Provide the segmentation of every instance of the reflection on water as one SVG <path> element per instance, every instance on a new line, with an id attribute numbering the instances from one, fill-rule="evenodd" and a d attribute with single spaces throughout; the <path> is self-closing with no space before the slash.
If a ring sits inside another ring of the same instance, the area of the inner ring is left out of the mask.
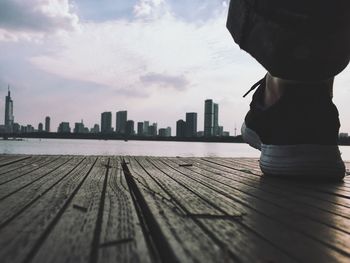
<path id="1" fill-rule="evenodd" d="M 26 139 L 22 141 L 6 141 L 0 140 L 0 154 L 60 154 L 83 155 L 131 155 L 170 156 L 197 157 L 206 156 L 229 157 L 254 157 L 256 158 L 260 156 L 260 152 L 250 147 L 246 144 L 228 143 L 213 143 L 191 142 L 171 142 L 149 141 L 119 141 L 93 140 L 39 139 Z M 350 160 L 350 146 L 340 146 L 343 160 Z"/>
<path id="2" fill-rule="evenodd" d="M 83 140 L 47 139 L 26 139 L 22 141 L 4 141 L 0 140 L 0 154 L 60 154 L 83 155 L 139 155 L 162 156 L 187 156 L 192 157 L 209 156 L 232 157 L 259 157 L 260 153 L 254 149 L 245 144 L 223 143 L 182 142 L 139 141 L 127 141 Z"/>

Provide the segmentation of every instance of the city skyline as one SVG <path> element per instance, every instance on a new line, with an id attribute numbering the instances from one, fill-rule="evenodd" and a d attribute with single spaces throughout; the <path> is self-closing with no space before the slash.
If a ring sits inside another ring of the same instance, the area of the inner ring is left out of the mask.
<path id="1" fill-rule="evenodd" d="M 96 123 L 90 128 L 84 124 L 83 119 L 79 122 L 75 121 L 71 123 L 65 120 L 61 120 L 58 125 L 57 131 L 51 129 L 51 116 L 46 116 L 43 122 L 39 121 L 37 125 L 26 123 L 19 123 L 14 121 L 13 104 L 13 100 L 10 93 L 10 89 L 8 85 L 8 93 L 6 97 L 5 109 L 4 124 L 0 125 L 0 132 L 5 133 L 24 133 L 41 132 L 74 133 L 83 134 L 88 133 L 115 134 L 129 136 L 149 136 L 154 137 L 158 136 L 163 137 L 171 137 L 171 136 L 192 138 L 197 137 L 206 137 L 229 136 L 230 132 L 224 130 L 223 126 L 219 126 L 219 105 L 211 99 L 204 100 L 204 116 L 203 130 L 198 129 L 198 112 L 185 112 L 185 120 L 180 119 L 175 122 L 175 133 L 173 136 L 171 126 L 159 127 L 157 121 L 150 124 L 150 120 L 138 121 L 128 119 L 128 110 L 118 110 L 115 114 L 115 122 L 113 127 L 113 113 L 110 111 L 101 112 L 100 117 L 99 124 Z M 209 133 L 207 126 L 210 121 Z M 207 118 L 208 113 L 212 115 Z"/>
<path id="2" fill-rule="evenodd" d="M 265 74 L 266 70 L 235 44 L 225 26 L 229 1 L 219 0 L 122 0 L 118 1 L 66 0 L 59 1 L 49 0 L 16 1 L 2 0 L 0 7 L 7 15 L 0 20 L 0 48 L 2 52 L 0 59 L 0 94 L 5 94 L 9 83 L 16 100 L 15 121 L 33 123 L 42 122 L 46 115 L 51 116 L 51 126 L 56 128 L 63 119 L 73 123 L 82 119 L 87 126 L 92 127 L 102 112 L 129 109 L 128 114 L 131 119 L 156 121 L 160 127 L 171 126 L 175 131 L 175 124 L 167 121 L 183 118 L 184 109 L 189 112 L 199 112 L 198 124 L 203 124 L 202 103 L 206 98 L 211 98 L 220 105 L 220 121 L 232 135 L 236 126 L 239 129 L 249 108 L 250 97 L 243 99 L 242 95 L 259 79 Z M 342 126 L 341 131 L 350 131 L 350 110 L 348 103 L 350 96 L 350 66 L 335 79 L 334 100 L 339 109 Z M 0 105 L 5 105 L 5 96 L 1 95 Z M 0 114 L 4 117 L 4 107 L 0 106 Z"/>

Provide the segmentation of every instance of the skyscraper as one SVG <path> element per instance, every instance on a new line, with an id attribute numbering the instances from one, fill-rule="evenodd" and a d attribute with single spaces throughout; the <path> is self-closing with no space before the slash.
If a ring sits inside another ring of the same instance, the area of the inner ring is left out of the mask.
<path id="1" fill-rule="evenodd" d="M 137 134 L 138 136 L 142 136 L 144 132 L 143 129 L 144 123 L 142 122 L 138 122 L 137 125 Z"/>
<path id="2" fill-rule="evenodd" d="M 218 136 L 219 134 L 219 126 L 218 122 L 219 110 L 219 105 L 216 103 L 214 103 L 214 114 L 213 119 L 214 117 L 213 122 L 214 122 L 213 124 L 213 128 L 214 136 Z"/>
<path id="3" fill-rule="evenodd" d="M 127 116 L 127 111 L 118 111 L 116 114 L 116 132 L 119 134 L 125 134 L 126 130 Z"/>
<path id="4" fill-rule="evenodd" d="M 42 132 L 43 130 L 43 125 L 44 124 L 40 123 L 38 125 L 38 132 Z"/>
<path id="5" fill-rule="evenodd" d="M 205 102 L 204 127 L 204 135 L 205 137 L 209 137 L 214 135 L 214 105 L 213 100 L 209 99 L 208 98 Z"/>
<path id="6" fill-rule="evenodd" d="M 197 113 L 191 112 L 190 113 L 186 113 L 186 137 L 196 137 L 197 135 Z"/>
<path id="7" fill-rule="evenodd" d="M 12 127 L 14 122 L 13 107 L 13 100 L 11 99 L 10 92 L 10 88 L 8 85 L 8 95 L 6 96 L 5 103 L 5 128 L 9 131 L 11 132 L 12 131 Z"/>
<path id="8" fill-rule="evenodd" d="M 176 137 L 178 137 L 182 138 L 186 136 L 186 122 L 183 120 L 181 119 L 176 122 Z"/>
<path id="9" fill-rule="evenodd" d="M 45 119 L 45 132 L 50 132 L 50 118 L 48 115 Z"/>
<path id="10" fill-rule="evenodd" d="M 58 133 L 69 133 L 71 132 L 71 128 L 70 127 L 69 122 L 61 122 L 59 125 L 58 129 Z"/>
<path id="11" fill-rule="evenodd" d="M 113 131 L 112 128 L 112 113 L 110 112 L 105 112 L 101 113 L 101 133 L 111 133 Z"/>
<path id="12" fill-rule="evenodd" d="M 131 136 L 134 135 L 135 132 L 134 127 L 134 122 L 133 120 L 129 120 L 126 122 L 126 126 L 125 133 L 127 136 Z"/>
<path id="13" fill-rule="evenodd" d="M 147 136 L 149 135 L 149 121 L 144 121 L 143 130 L 144 135 Z"/>

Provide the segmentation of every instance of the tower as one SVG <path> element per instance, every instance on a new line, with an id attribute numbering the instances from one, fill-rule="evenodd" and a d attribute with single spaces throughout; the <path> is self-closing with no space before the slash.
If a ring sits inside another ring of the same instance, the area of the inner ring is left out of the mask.
<path id="1" fill-rule="evenodd" d="M 101 114 L 101 132 L 104 133 L 111 133 L 113 131 L 112 128 L 112 113 L 110 112 L 104 112 L 102 113 Z"/>
<path id="2" fill-rule="evenodd" d="M 186 137 L 196 137 L 197 135 L 197 113 L 193 112 L 189 112 L 187 113 L 186 114 Z"/>
<path id="3" fill-rule="evenodd" d="M 219 135 L 219 107 L 219 105 L 217 103 L 214 103 L 214 107 L 213 124 L 213 130 L 214 134 L 212 135 L 217 136 Z"/>
<path id="4" fill-rule="evenodd" d="M 8 95 L 6 96 L 5 103 L 5 120 L 4 125 L 5 123 L 6 129 L 12 131 L 13 123 L 14 123 L 13 106 L 13 101 L 11 98 L 10 90 L 10 86 L 8 86 Z"/>
<path id="5" fill-rule="evenodd" d="M 45 132 L 50 132 L 50 117 L 48 116 L 46 116 L 45 121 Z"/>
<path id="6" fill-rule="evenodd" d="M 204 135 L 205 137 L 209 137 L 214 135 L 214 105 L 213 100 L 209 99 L 205 100 L 204 121 Z"/>
<path id="7" fill-rule="evenodd" d="M 125 134 L 126 130 L 127 118 L 127 111 L 118 111 L 116 114 L 116 132 L 119 134 Z"/>

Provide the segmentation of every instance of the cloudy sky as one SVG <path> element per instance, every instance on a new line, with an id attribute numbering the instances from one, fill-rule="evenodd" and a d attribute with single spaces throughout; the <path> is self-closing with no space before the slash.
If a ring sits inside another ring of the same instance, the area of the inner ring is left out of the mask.
<path id="1" fill-rule="evenodd" d="M 8 84 L 10 84 L 14 103 L 15 121 L 21 124 L 31 124 L 35 126 L 47 116 L 51 116 L 54 130 L 60 121 L 79 122 L 82 118 L 88 127 L 100 122 L 100 113 L 104 111 L 112 111 L 115 119 L 115 111 L 127 109 L 129 118 L 138 121 L 148 120 L 152 122 L 158 122 L 158 127 L 174 126 L 177 119 L 184 118 L 186 112 L 194 111 L 199 113 L 199 130 L 203 129 L 204 100 L 210 98 L 219 103 L 220 107 L 219 123 L 232 133 L 235 126 L 239 127 L 248 108 L 250 98 L 243 99 L 242 95 L 259 79 L 265 74 L 265 70 L 235 45 L 225 27 L 228 5 L 227 1 L 217 0 L 29 0 L 0 0 L 0 114 L 4 117 L 4 100 Z M 335 85 L 335 100 L 340 111 L 343 126 L 341 130 L 350 132 L 350 108 L 348 104 L 350 97 L 350 72 L 348 67 L 337 79 Z"/>

